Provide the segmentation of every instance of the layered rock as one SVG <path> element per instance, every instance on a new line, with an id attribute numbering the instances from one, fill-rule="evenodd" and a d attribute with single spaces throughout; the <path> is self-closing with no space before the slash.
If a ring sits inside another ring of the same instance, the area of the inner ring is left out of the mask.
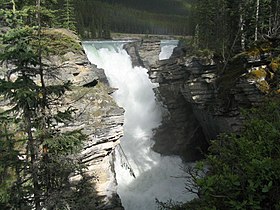
<path id="1" fill-rule="evenodd" d="M 83 149 L 80 155 L 81 160 L 87 167 L 86 175 L 93 178 L 89 181 L 92 185 L 92 189 L 97 196 L 96 201 L 96 209 L 117 210 L 123 210 L 120 199 L 116 192 L 116 186 L 117 186 L 114 168 L 114 149 L 119 143 L 120 139 L 123 135 L 124 110 L 118 106 L 110 95 L 113 91 L 107 84 L 107 79 L 102 69 L 99 69 L 89 63 L 84 53 L 76 53 L 70 52 L 62 56 L 53 56 L 49 61 L 59 67 L 59 72 L 56 76 L 60 81 L 71 81 L 73 85 L 72 91 L 67 92 L 62 104 L 67 104 L 75 109 L 74 123 L 69 127 L 63 128 L 67 130 L 80 129 L 87 137 Z M 82 177 L 71 177 L 72 181 L 80 179 Z M 49 82 L 55 82 L 50 77 Z"/>
<path id="2" fill-rule="evenodd" d="M 154 150 L 164 154 L 179 154 L 187 160 L 193 160 L 199 158 L 199 154 L 206 149 L 210 140 L 216 138 L 220 133 L 229 132 L 239 132 L 242 128 L 243 118 L 240 113 L 240 108 L 246 108 L 258 105 L 264 98 L 264 91 L 260 91 L 260 79 L 252 81 L 248 75 L 252 68 L 257 68 L 264 63 L 258 61 L 250 63 L 240 62 L 228 65 L 233 69 L 223 69 L 210 58 L 206 59 L 191 57 L 186 56 L 187 48 L 175 48 L 174 52 L 170 59 L 161 61 L 154 62 L 155 58 L 159 54 L 157 50 L 149 51 L 155 53 L 151 63 L 144 62 L 152 82 L 159 83 L 159 87 L 155 91 L 159 99 L 167 109 L 167 113 L 160 128 L 155 132 L 155 141 Z M 137 49 L 141 52 L 145 52 L 146 45 L 135 43 Z M 159 45 L 149 46 L 149 49 L 156 49 Z M 139 58 L 143 60 L 144 53 Z M 135 52 L 132 57 L 138 56 Z M 147 54 L 146 60 L 151 57 Z"/>
<path id="3" fill-rule="evenodd" d="M 229 65 L 238 68 L 237 74 L 233 74 L 235 69 L 229 69 L 228 72 L 219 73 L 219 67 L 215 65 L 203 65 L 196 59 L 187 59 L 185 63 L 187 74 L 189 75 L 184 82 L 181 91 L 187 101 L 191 102 L 195 115 L 203 129 L 203 131 L 208 141 L 217 137 L 220 133 L 237 132 L 241 131 L 243 122 L 243 118 L 240 113 L 240 108 L 248 108 L 260 104 L 264 98 L 264 94 L 259 89 L 256 85 L 248 80 L 247 75 L 248 71 L 243 65 L 239 66 Z"/>
<path id="4" fill-rule="evenodd" d="M 163 103 L 168 111 L 168 116 L 163 121 L 162 125 L 157 130 L 154 137 L 155 143 L 153 149 L 158 152 L 168 155 L 174 154 L 182 156 L 186 160 L 191 161 L 197 159 L 202 155 L 200 151 L 204 151 L 207 146 L 202 129 L 193 112 L 192 105 L 189 101 L 186 101 L 182 93 L 181 89 L 186 77 L 186 66 L 179 64 L 183 61 L 178 57 L 173 57 L 167 60 L 159 61 L 155 65 L 151 66 L 149 73 L 150 77 L 153 82 L 159 83 L 157 90 L 160 99 Z"/>
<path id="5" fill-rule="evenodd" d="M 84 147 L 80 155 L 81 160 L 87 167 L 86 173 L 87 177 L 93 177 L 90 181 L 92 185 L 92 189 L 97 195 L 98 206 L 97 209 L 118 209 L 121 205 L 118 195 L 116 193 L 116 181 L 113 161 L 114 157 L 113 155 L 114 149 L 119 143 L 119 141 L 123 134 L 123 129 L 122 125 L 124 120 L 123 115 L 124 110 L 118 107 L 108 94 L 111 90 L 105 85 L 100 83 L 93 87 L 74 87 L 72 91 L 68 92 L 64 102 L 73 107 L 76 111 L 73 124 L 65 129 L 82 129 L 82 132 L 87 135 L 87 139 L 84 143 Z M 81 177 L 72 177 L 72 180 L 79 180 Z"/>
<path id="6" fill-rule="evenodd" d="M 82 48 L 79 38 L 70 31 L 63 29 L 49 29 L 48 33 L 63 37 L 66 36 L 70 43 L 76 43 L 79 48 L 73 49 L 64 49 L 66 53 L 57 52 L 43 59 L 43 63 L 48 65 L 45 81 L 47 85 L 61 84 L 68 81 L 72 83 L 71 91 L 67 91 L 59 103 L 52 111 L 58 110 L 62 111 L 70 107 L 75 110 L 73 123 L 59 125 L 59 128 L 62 132 L 80 129 L 87 137 L 84 142 L 83 148 L 79 157 L 80 159 L 87 167 L 85 174 L 89 178 L 89 182 L 91 193 L 96 195 L 92 202 L 95 209 L 110 210 L 123 210 L 119 196 L 117 194 L 116 186 L 117 186 L 114 168 L 114 150 L 123 135 L 124 110 L 118 106 L 110 95 L 114 90 L 108 86 L 107 80 L 103 70 L 99 69 L 95 66 L 90 64 Z M 0 78 L 7 78 L 7 69 L 14 69 L 10 64 L 3 64 L 0 68 Z M 76 176 L 71 177 L 72 182 L 79 181 L 82 177 Z M 12 73 L 13 78 L 8 79 L 16 79 L 17 75 Z M 33 79 L 40 82 L 40 77 Z M 6 105 L 4 100 L 2 106 Z"/>
<path id="7" fill-rule="evenodd" d="M 155 130 L 154 138 L 155 142 L 153 148 L 155 151 L 165 155 L 179 155 L 188 161 L 197 159 L 201 154 L 201 149 L 203 150 L 207 145 L 204 140 L 202 129 L 193 113 L 191 103 L 186 101 L 181 91 L 181 88 L 185 80 L 186 74 L 186 68 L 184 65 L 182 58 L 173 56 L 171 59 L 159 61 L 158 59 L 160 51 L 160 41 L 149 42 L 145 43 L 145 39 L 142 44 L 134 43 L 129 44 L 129 48 L 135 48 L 139 50 L 140 58 L 142 60 L 146 63 L 145 67 L 148 69 L 149 76 L 152 82 L 159 83 L 159 88 L 154 89 L 158 100 L 162 103 L 166 110 L 161 126 Z M 133 58 L 138 55 L 137 54 L 130 54 L 133 60 L 137 60 L 137 58 Z M 129 54 L 132 51 L 127 50 Z M 148 51 L 148 55 L 144 53 Z M 154 44 L 156 46 L 150 46 Z"/>
<path id="8" fill-rule="evenodd" d="M 156 39 L 142 39 L 141 41 L 137 41 L 129 43 L 124 46 L 124 49 L 127 51 L 131 58 L 133 66 L 141 66 L 146 68 L 149 69 L 151 65 L 153 65 L 158 61 L 158 57 L 161 49 L 160 48 L 160 40 Z"/>

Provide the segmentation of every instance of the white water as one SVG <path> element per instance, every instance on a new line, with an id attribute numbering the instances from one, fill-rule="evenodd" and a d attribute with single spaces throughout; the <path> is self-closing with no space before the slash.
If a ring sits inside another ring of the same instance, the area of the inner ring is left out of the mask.
<path id="1" fill-rule="evenodd" d="M 170 58 L 170 57 L 172 54 L 175 47 L 177 47 L 178 43 L 178 40 L 162 40 L 161 43 L 161 51 L 159 55 L 159 60 L 164 60 Z"/>
<path id="2" fill-rule="evenodd" d="M 151 83 L 148 77 L 147 69 L 139 67 L 133 68 L 131 62 L 129 55 L 122 48 L 122 43 L 110 42 L 93 42 L 84 43 L 84 48 L 91 63 L 93 63 L 104 70 L 111 86 L 119 89 L 113 95 L 119 106 L 122 106 L 125 110 L 124 136 L 121 140 L 121 146 L 116 151 L 116 159 L 115 164 L 116 176 L 118 184 L 118 193 L 126 210 L 152 210 L 156 209 L 155 198 L 164 201 L 171 199 L 175 201 L 183 201 L 190 200 L 193 196 L 187 194 L 184 188 L 185 182 L 184 178 L 175 178 L 178 177 L 183 177 L 184 174 L 181 169 L 182 163 L 181 159 L 177 157 L 164 157 L 150 149 L 153 144 L 151 140 L 153 133 L 153 129 L 159 126 L 161 122 L 161 108 L 156 102 L 153 89 L 156 85 Z"/>

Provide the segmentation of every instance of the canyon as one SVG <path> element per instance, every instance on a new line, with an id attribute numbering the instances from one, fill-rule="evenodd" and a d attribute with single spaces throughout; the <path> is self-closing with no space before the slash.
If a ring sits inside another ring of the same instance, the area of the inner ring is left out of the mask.
<path id="1" fill-rule="evenodd" d="M 146 68 L 151 82 L 160 84 L 154 90 L 157 100 L 165 110 L 161 126 L 154 130 L 154 142 L 153 150 L 163 155 L 178 155 L 188 163 L 202 158 L 208 147 L 210 140 L 216 138 L 220 133 L 229 132 L 237 132 L 241 130 L 243 118 L 240 113 L 240 109 L 257 105 L 263 100 L 265 94 L 258 84 L 259 78 L 248 77 L 246 72 L 235 77 L 230 84 L 225 83 L 228 75 L 219 74 L 217 65 L 211 58 L 207 59 L 188 55 L 186 47 L 177 47 L 170 58 L 165 60 L 159 60 L 161 44 L 160 40 L 143 39 L 125 44 L 124 48 L 130 56 L 133 66 L 141 66 Z M 123 209 L 120 198 L 117 193 L 117 183 L 114 165 L 115 157 L 114 152 L 123 135 L 124 109 L 118 106 L 111 95 L 116 90 L 108 86 L 108 82 L 103 70 L 94 65 L 90 64 L 84 51 L 78 53 L 69 52 L 62 56 L 53 56 L 49 61 L 60 67 L 58 78 L 65 81 L 70 80 L 73 84 L 73 90 L 67 93 L 63 103 L 69 104 L 76 109 L 75 122 L 65 130 L 80 129 L 88 136 L 80 155 L 81 161 L 87 165 L 87 175 L 91 178 L 91 182 L 97 198 L 94 202 L 98 209 L 119 210 Z M 70 178 L 73 182 L 81 178 L 75 176 Z M 255 66 L 251 68 L 261 68 Z"/>
<path id="2" fill-rule="evenodd" d="M 161 48 L 161 40 L 143 39 L 125 44 L 123 48 L 127 51 L 131 58 L 133 66 L 138 66 L 145 67 L 148 71 L 150 80 L 154 83 L 158 83 L 160 85 L 154 89 L 158 102 L 161 103 L 165 110 L 162 123 L 159 128 L 154 129 L 154 135 L 153 139 L 155 142 L 153 150 L 163 155 L 178 155 L 187 162 L 195 161 L 203 157 L 211 140 L 216 138 L 220 133 L 235 132 L 239 132 L 242 128 L 243 118 L 239 109 L 255 106 L 262 102 L 265 94 L 258 85 L 258 79 L 246 76 L 250 73 L 246 72 L 235 77 L 227 84 L 227 75 L 219 74 L 218 68 L 212 58 L 198 58 L 194 56 L 188 56 L 186 47 L 177 47 L 170 58 L 165 60 L 159 60 L 159 56 Z M 119 131 L 122 130 L 120 126 L 123 122 L 117 121 L 117 135 L 114 137 L 115 132 L 111 133 L 114 144 L 108 144 L 112 147 L 107 149 L 107 155 L 101 156 L 104 160 L 112 159 L 111 155 L 120 138 Z M 103 207 L 106 209 L 111 205 L 121 209 L 117 194 L 115 194 L 113 205 L 110 198 L 108 205 Z M 112 168 L 112 174 L 114 174 L 112 162 L 107 161 L 107 165 L 103 168 Z M 115 191 L 111 184 L 105 191 Z M 259 66 L 253 66 L 253 71 L 258 70 Z M 114 129 L 115 124 L 106 131 L 110 133 L 110 129 Z M 102 71 L 93 66 L 95 71 Z M 94 167 L 98 172 L 99 165 Z M 119 112 L 118 119 L 120 119 L 121 112 Z"/>

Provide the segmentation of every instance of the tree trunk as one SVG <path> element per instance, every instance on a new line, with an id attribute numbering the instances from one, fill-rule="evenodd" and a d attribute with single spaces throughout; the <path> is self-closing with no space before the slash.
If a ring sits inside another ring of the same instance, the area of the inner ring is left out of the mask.
<path id="1" fill-rule="evenodd" d="M 37 20 L 38 28 L 38 36 L 39 44 L 38 49 L 39 67 L 40 80 L 42 89 L 42 103 L 43 115 L 45 115 L 45 110 L 47 106 L 47 98 L 46 87 L 44 79 L 43 65 L 42 62 L 42 49 L 41 38 L 42 34 L 41 13 L 41 0 L 37 0 L 36 2 L 37 12 L 36 16 Z"/>
<path id="2" fill-rule="evenodd" d="M 12 0 L 13 7 L 13 11 L 15 14 L 16 10 L 16 7 L 15 0 Z"/>
<path id="3" fill-rule="evenodd" d="M 257 0 L 256 5 L 256 13 L 255 17 L 256 21 L 255 26 L 255 41 L 259 40 L 258 39 L 258 26 L 259 14 L 259 10 L 260 2 L 261 1 Z"/>
<path id="4" fill-rule="evenodd" d="M 279 10 L 278 12 L 279 8 L 279 0 L 276 0 L 275 6 L 275 10 L 273 24 L 272 31 L 272 35 L 277 34 L 279 29 L 280 29 Z"/>
<path id="5" fill-rule="evenodd" d="M 244 24 L 243 11 L 243 7 L 241 2 L 239 10 L 240 14 L 240 24 L 241 40 L 241 47 L 242 51 L 245 51 L 245 45 L 246 39 L 244 29 Z"/>
<path id="6" fill-rule="evenodd" d="M 31 111 L 28 109 L 27 109 L 23 112 L 25 113 L 26 131 L 28 135 L 28 147 L 30 154 L 30 159 L 31 163 L 30 167 L 32 180 L 34 191 L 34 196 L 35 210 L 39 210 L 41 209 L 40 202 L 41 196 L 40 192 L 40 188 L 38 178 L 38 169 L 37 165 L 38 159 L 38 147 L 33 137 L 32 130 L 31 115 Z"/>
<path id="7" fill-rule="evenodd" d="M 67 4 L 66 8 L 67 7 L 66 9 L 67 13 L 67 28 L 70 29 L 70 9 L 69 0 L 66 0 Z"/>

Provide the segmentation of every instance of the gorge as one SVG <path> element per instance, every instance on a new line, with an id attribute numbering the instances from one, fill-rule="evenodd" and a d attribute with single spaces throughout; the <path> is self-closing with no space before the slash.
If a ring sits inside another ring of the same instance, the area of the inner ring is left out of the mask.
<path id="1" fill-rule="evenodd" d="M 208 146 L 210 140 L 216 137 L 220 132 L 239 132 L 242 127 L 242 118 L 239 111 L 239 107 L 246 107 L 260 103 L 263 99 L 263 94 L 255 84 L 243 76 L 236 78 L 236 83 L 231 87 L 234 95 L 230 106 L 226 105 L 224 99 L 220 98 L 215 85 L 219 77 L 211 60 L 206 60 L 187 57 L 185 48 L 177 47 L 169 59 L 170 53 L 176 45 L 176 42 L 169 42 L 169 45 L 164 42 L 148 39 L 149 40 L 132 41 L 126 42 L 106 41 L 84 42 L 84 47 L 88 57 L 91 62 L 104 70 L 111 87 L 115 89 L 113 96 L 119 105 L 125 109 L 124 133 L 120 146 L 116 147 L 115 152 L 116 158 L 115 162 L 116 178 L 118 186 L 117 191 L 125 209 L 155 209 L 155 198 L 165 201 L 171 198 L 175 201 L 186 201 L 194 197 L 194 195 L 188 195 L 184 187 L 186 180 L 177 178 L 185 176 L 180 166 L 184 165 L 179 156 L 188 162 L 201 158 Z M 179 155 L 178 157 L 170 157 L 170 155 Z M 169 51 L 160 51 L 165 48 Z M 167 187 L 169 183 L 173 187 Z"/>
<path id="2" fill-rule="evenodd" d="M 118 189 L 117 191 L 120 196 L 123 205 L 126 209 L 135 210 L 156 209 L 155 199 L 166 201 L 171 198 L 175 201 L 185 201 L 192 199 L 193 195 L 187 195 L 184 186 L 185 181 L 184 174 L 182 169 L 184 164 L 179 157 L 162 156 L 151 149 L 152 146 L 153 130 L 160 125 L 163 111 L 161 105 L 156 101 L 153 90 L 156 86 L 156 84 L 151 83 L 148 77 L 147 69 L 140 67 L 133 68 L 130 57 L 123 48 L 124 42 L 107 41 L 97 42 L 84 42 L 84 47 L 90 61 L 98 67 L 104 69 L 106 75 L 109 81 L 110 86 L 117 89 L 113 95 L 119 106 L 125 108 L 124 136 L 121 140 L 120 145 L 116 147 L 115 156 L 116 154 L 115 166 Z M 168 58 L 176 45 L 172 41 L 169 45 L 165 43 L 165 49 L 161 53 L 162 58 Z"/>
<path id="3" fill-rule="evenodd" d="M 252 77 L 258 72 L 263 72 L 263 66 L 259 67 L 258 60 L 249 63 L 251 72 L 241 74 L 231 78 L 230 84 L 222 82 L 227 74 L 220 74 L 213 60 L 194 57 L 187 55 L 186 47 L 177 47 L 169 59 L 170 52 L 160 51 L 166 44 L 154 39 L 143 39 L 143 40 L 116 42 L 112 41 L 102 42 L 84 42 L 84 48 L 90 61 L 97 65 L 90 65 L 82 51 L 68 52 L 61 56 L 54 55 L 48 61 L 60 68 L 60 73 L 56 75 L 61 81 L 71 80 L 74 85 L 73 90 L 67 94 L 64 103 L 69 104 L 77 110 L 74 123 L 64 130 L 82 129 L 88 137 L 80 156 L 83 162 L 88 168 L 86 174 L 92 178 L 92 190 L 96 191 L 97 199 L 94 204 L 99 209 L 112 209 L 117 210 L 124 209 L 156 209 L 155 198 L 164 201 L 171 199 L 175 201 L 186 201 L 194 197 L 185 193 L 185 184 L 184 173 L 181 168 L 184 162 L 178 157 L 170 157 L 170 155 L 179 155 L 186 161 L 194 161 L 201 157 L 201 153 L 208 147 L 209 140 L 213 139 L 221 132 L 239 131 L 242 127 L 242 119 L 239 108 L 260 104 L 265 94 L 260 87 L 260 82 L 267 78 Z M 222 98 L 218 85 L 228 92 L 227 97 Z M 173 50 L 176 44 L 172 41 L 166 49 Z M 56 30 L 54 32 L 69 35 L 68 31 Z M 120 144 L 120 139 L 124 134 L 123 143 Z M 74 36 L 75 42 L 79 42 L 78 38 Z M 117 105 L 113 100 L 111 95 L 116 99 Z M 80 179 L 73 176 L 74 181 Z M 151 140 L 155 140 L 155 145 Z M 5 77 L 4 71 L 2 77 Z"/>
<path id="4" fill-rule="evenodd" d="M 280 208 L 280 97 L 280 0 L 253 0 L 233 2 L 229 0 L 84 0 L 38 0 L 34 1 L 0 0 L 0 205 L 0 209 L 18 209 L 129 210 L 182 209 L 187 210 L 218 209 L 259 209 L 268 210 Z"/>

